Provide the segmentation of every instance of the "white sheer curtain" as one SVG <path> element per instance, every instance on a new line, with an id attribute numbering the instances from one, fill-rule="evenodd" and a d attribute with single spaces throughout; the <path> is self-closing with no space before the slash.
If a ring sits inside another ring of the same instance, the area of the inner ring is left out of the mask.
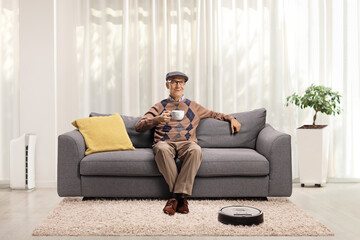
<path id="1" fill-rule="evenodd" d="M 9 158 L 9 143 L 11 139 L 18 136 L 19 127 L 18 116 L 18 91 L 17 87 L 18 79 L 18 42 L 19 38 L 18 27 L 18 1 L 10 0 L 0 0 L 0 117 L 0 184 L 8 185 L 9 181 L 9 165 L 10 167 Z"/>
<path id="2" fill-rule="evenodd" d="M 168 71 L 179 70 L 188 74 L 190 78 L 185 90 L 186 97 L 197 101 L 209 109 L 226 113 L 245 111 L 263 107 L 267 109 L 267 121 L 276 128 L 292 135 L 293 147 L 293 173 L 297 178 L 296 137 L 296 128 L 311 121 L 312 110 L 299 110 L 294 107 L 285 108 L 285 97 L 296 91 L 301 93 L 312 83 L 329 86 L 343 95 L 343 114 L 336 117 L 320 116 L 319 123 L 329 124 L 331 129 L 330 178 L 360 178 L 359 126 L 360 118 L 357 108 L 360 100 L 359 75 L 359 63 L 360 3 L 355 0 L 342 1 L 338 0 L 280 0 L 276 1 L 258 0 L 229 0 L 217 1 L 195 0 L 152 0 L 88 0 L 76 1 L 64 0 L 58 2 L 58 37 L 59 125 L 70 122 L 76 117 L 85 117 L 90 111 L 105 112 L 116 112 L 136 116 L 144 114 L 150 106 L 167 96 L 164 77 Z"/>

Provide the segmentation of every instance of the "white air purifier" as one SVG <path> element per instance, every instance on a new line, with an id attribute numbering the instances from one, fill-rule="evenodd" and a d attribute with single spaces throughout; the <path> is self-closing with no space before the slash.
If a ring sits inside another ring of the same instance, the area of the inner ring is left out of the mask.
<path id="1" fill-rule="evenodd" d="M 10 141 L 10 188 L 16 190 L 31 190 L 35 188 L 35 155 L 36 135 L 30 134 L 24 134 L 18 138 L 14 139 Z"/>

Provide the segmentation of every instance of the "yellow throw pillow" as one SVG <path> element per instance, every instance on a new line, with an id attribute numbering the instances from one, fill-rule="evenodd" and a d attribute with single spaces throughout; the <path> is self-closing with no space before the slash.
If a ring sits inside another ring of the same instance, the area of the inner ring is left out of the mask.
<path id="1" fill-rule="evenodd" d="M 126 130 L 123 120 L 119 114 L 115 113 L 114 115 L 108 116 L 90 117 L 88 118 L 78 119 L 72 122 L 72 125 L 78 128 L 80 132 L 84 137 L 87 149 L 85 155 L 97 152 L 109 151 L 124 150 L 134 150 L 134 148 Z"/>

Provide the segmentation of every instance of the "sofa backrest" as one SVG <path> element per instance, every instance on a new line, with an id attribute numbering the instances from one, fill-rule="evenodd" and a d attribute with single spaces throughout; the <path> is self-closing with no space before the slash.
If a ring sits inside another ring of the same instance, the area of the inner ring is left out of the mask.
<path id="1" fill-rule="evenodd" d="M 263 108 L 250 111 L 231 114 L 233 116 L 241 123 L 241 130 L 237 133 L 231 134 L 230 124 L 227 122 L 209 118 L 203 119 L 200 122 L 196 132 L 198 143 L 201 147 L 208 148 L 235 148 L 239 147 L 244 148 L 250 148 L 254 149 L 257 137 L 260 131 L 265 127 L 266 117 L 266 109 Z"/>
<path id="2" fill-rule="evenodd" d="M 256 139 L 260 131 L 265 127 L 266 117 L 266 109 L 262 108 L 251 111 L 231 114 L 242 124 L 241 131 L 235 134 L 231 134 L 230 124 L 228 122 L 210 118 L 202 119 L 200 122 L 196 132 L 198 143 L 201 147 L 208 148 L 235 148 L 239 147 L 246 148 L 255 148 Z M 140 133 L 135 131 L 136 122 L 142 117 L 134 117 L 123 115 L 121 115 L 130 138 L 135 148 L 151 148 L 153 143 L 154 133 L 154 129 L 144 131 Z M 101 114 L 92 112 L 89 117 L 98 116 L 108 116 L 112 114 Z"/>
<path id="3" fill-rule="evenodd" d="M 128 134 L 132 143 L 135 148 L 151 148 L 153 143 L 154 134 L 154 130 L 153 129 L 144 131 L 140 133 L 135 131 L 135 126 L 137 122 L 142 117 L 134 117 L 123 115 L 121 115 L 121 116 L 123 120 Z M 91 112 L 89 116 L 91 117 L 96 116 L 108 116 L 112 114 L 103 114 Z"/>

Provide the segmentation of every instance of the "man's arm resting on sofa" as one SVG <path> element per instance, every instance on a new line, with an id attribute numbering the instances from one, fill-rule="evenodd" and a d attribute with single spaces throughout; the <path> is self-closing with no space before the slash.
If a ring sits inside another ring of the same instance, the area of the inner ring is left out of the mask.
<path id="1" fill-rule="evenodd" d="M 86 148 L 84 139 L 81 133 L 77 129 L 69 132 L 59 135 L 58 140 L 58 174 L 57 187 L 58 195 L 62 197 L 67 196 L 81 196 L 81 194 L 80 162 L 85 156 L 85 150 Z"/>
<path id="2" fill-rule="evenodd" d="M 292 187 L 291 144 L 291 136 L 288 134 L 282 133 L 276 130 L 268 124 L 266 124 L 265 128 L 262 129 L 259 134 L 256 143 L 256 151 L 266 157 L 269 162 L 270 167 L 269 184 L 269 196 L 291 196 L 292 191 Z"/>

